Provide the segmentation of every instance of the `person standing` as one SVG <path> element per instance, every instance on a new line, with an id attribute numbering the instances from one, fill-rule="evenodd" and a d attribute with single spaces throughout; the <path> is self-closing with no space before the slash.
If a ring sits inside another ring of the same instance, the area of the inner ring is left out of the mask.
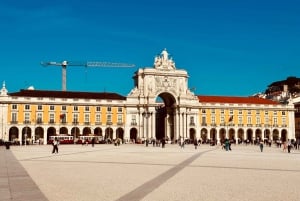
<path id="1" fill-rule="evenodd" d="M 57 153 L 58 153 L 58 145 L 59 143 L 57 138 L 55 138 L 53 142 L 53 147 L 52 154 Z"/>
<path id="2" fill-rule="evenodd" d="M 259 144 L 260 148 L 260 151 L 263 152 L 263 148 L 264 144 L 263 146 L 263 141 L 260 141 L 260 146 Z"/>

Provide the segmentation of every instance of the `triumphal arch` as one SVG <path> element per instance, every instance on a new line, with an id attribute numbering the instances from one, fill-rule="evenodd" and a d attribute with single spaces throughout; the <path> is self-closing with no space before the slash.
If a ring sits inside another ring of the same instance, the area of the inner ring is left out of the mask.
<path id="1" fill-rule="evenodd" d="M 191 129 L 193 127 L 197 129 L 199 108 L 199 100 L 189 88 L 188 85 L 188 81 L 189 77 L 187 71 L 180 69 L 176 69 L 175 63 L 165 48 L 161 53 L 161 54 L 155 57 L 153 67 L 147 67 L 138 69 L 134 74 L 133 78 L 134 82 L 134 87 L 127 97 L 127 120 L 128 124 L 126 133 L 129 133 L 131 139 L 141 138 L 142 139 L 150 138 L 159 139 L 165 138 L 174 141 L 180 137 L 188 138 L 196 134 L 196 129 Z"/>

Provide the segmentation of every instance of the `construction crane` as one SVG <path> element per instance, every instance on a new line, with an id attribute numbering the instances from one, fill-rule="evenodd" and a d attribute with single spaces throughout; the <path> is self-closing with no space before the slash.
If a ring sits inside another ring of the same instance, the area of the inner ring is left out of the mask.
<path id="1" fill-rule="evenodd" d="M 55 62 L 52 61 L 48 62 L 41 62 L 41 65 L 45 67 L 50 66 L 61 66 L 62 68 L 62 90 L 65 91 L 66 91 L 66 72 L 67 66 L 74 66 L 93 67 L 135 67 L 135 65 L 133 64 L 123 63 L 105 62 L 92 61 L 90 62 L 79 62 L 69 61 Z"/>

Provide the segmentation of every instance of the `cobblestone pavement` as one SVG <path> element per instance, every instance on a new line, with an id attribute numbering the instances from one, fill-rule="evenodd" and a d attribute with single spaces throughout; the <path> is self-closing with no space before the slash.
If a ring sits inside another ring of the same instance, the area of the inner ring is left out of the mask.
<path id="1" fill-rule="evenodd" d="M 191 144 L 182 149 L 177 145 L 168 145 L 164 148 L 133 144 L 125 144 L 120 146 L 106 145 L 85 146 L 79 145 L 59 145 L 59 154 L 51 154 L 52 149 L 51 145 L 17 146 L 12 146 L 10 150 L 6 150 L 1 146 L 0 151 L 0 180 L 0 191 L 1 195 L 0 200 L 18 200 L 13 192 L 18 192 L 22 201 L 31 200 L 32 196 L 38 200 L 61 201 L 93 201 L 97 200 L 106 201 L 196 201 L 200 200 L 209 201 L 269 201 L 298 201 L 300 197 L 300 150 L 292 150 L 292 153 L 287 153 L 276 147 L 265 147 L 261 153 L 258 146 L 232 145 L 232 151 L 225 151 L 218 147 L 202 145 L 196 149 Z M 22 177 L 18 178 L 20 182 L 11 182 L 15 172 L 7 169 L 18 166 L 27 182 Z M 15 166 L 11 166 L 8 161 L 14 161 Z M 26 189 L 30 189 L 31 193 L 26 193 Z"/>

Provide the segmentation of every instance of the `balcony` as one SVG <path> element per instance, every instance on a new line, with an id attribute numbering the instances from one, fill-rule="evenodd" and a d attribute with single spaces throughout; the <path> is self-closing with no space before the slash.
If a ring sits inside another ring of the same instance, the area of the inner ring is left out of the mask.
<path id="1" fill-rule="evenodd" d="M 36 124 L 43 124 L 43 121 L 40 119 L 36 121 Z"/>
<path id="2" fill-rule="evenodd" d="M 54 120 L 51 120 L 47 123 L 52 124 L 56 123 L 55 122 Z"/>
<path id="3" fill-rule="evenodd" d="M 251 124 L 247 124 L 247 127 L 252 127 L 254 125 Z"/>
<path id="4" fill-rule="evenodd" d="M 118 127 L 119 126 L 123 126 L 125 124 L 122 122 L 117 122 Z"/>
<path id="5" fill-rule="evenodd" d="M 226 126 L 225 123 L 221 123 L 220 126 Z"/>
<path id="6" fill-rule="evenodd" d="M 195 123 L 194 122 L 190 122 L 189 125 L 190 126 L 195 126 Z"/>
<path id="7" fill-rule="evenodd" d="M 245 125 L 243 124 L 238 124 L 238 127 L 243 127 Z"/>
<path id="8" fill-rule="evenodd" d="M 137 126 L 137 122 L 131 122 L 131 126 Z"/>
<path id="9" fill-rule="evenodd" d="M 102 125 L 102 122 L 95 122 L 95 125 Z"/>
<path id="10" fill-rule="evenodd" d="M 207 126 L 207 123 L 201 123 L 201 126 Z"/>
<path id="11" fill-rule="evenodd" d="M 110 121 L 106 122 L 106 125 L 112 125 L 112 123 L 113 122 Z"/>
<path id="12" fill-rule="evenodd" d="M 31 124 L 31 121 L 27 120 L 26 120 L 22 123 L 25 124 Z"/>
<path id="13" fill-rule="evenodd" d="M 90 122 L 84 122 L 84 125 L 90 125 Z"/>
<path id="14" fill-rule="evenodd" d="M 18 124 L 18 121 L 14 120 L 14 121 L 9 122 L 12 124 Z"/>

